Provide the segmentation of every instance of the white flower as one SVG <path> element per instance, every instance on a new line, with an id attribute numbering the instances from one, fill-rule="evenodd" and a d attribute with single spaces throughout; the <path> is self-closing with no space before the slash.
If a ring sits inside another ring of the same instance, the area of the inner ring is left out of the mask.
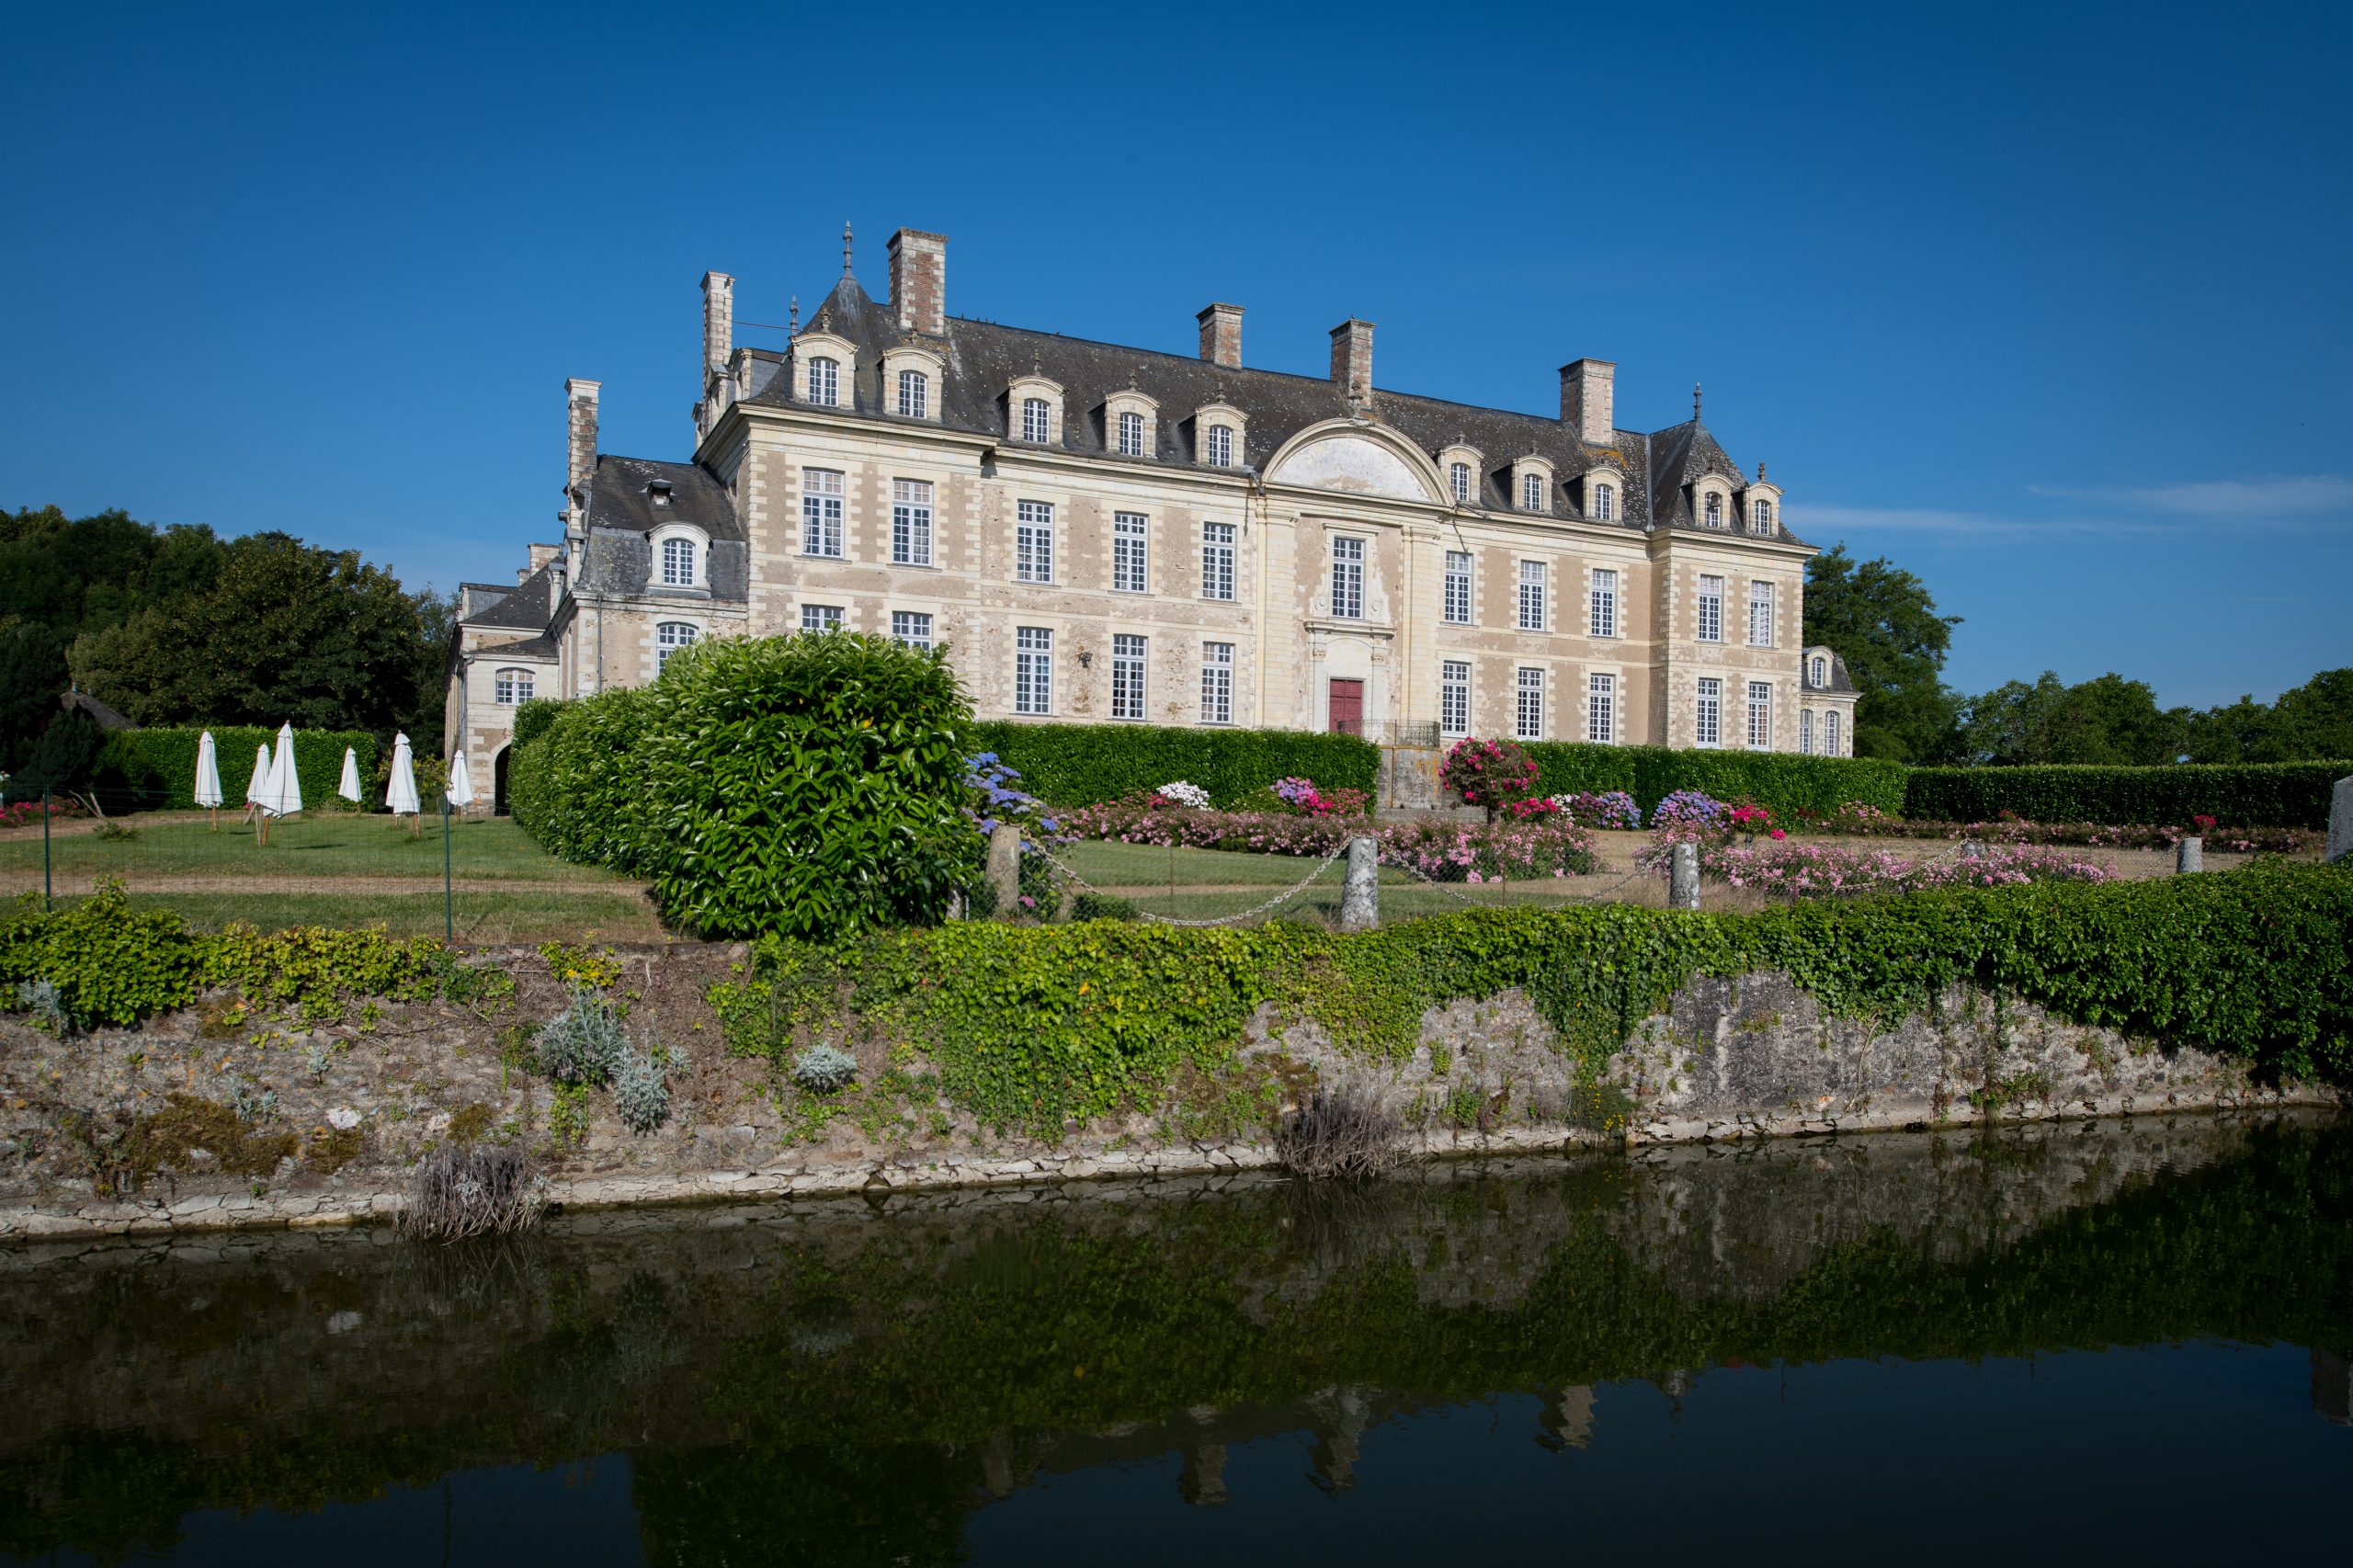
<path id="1" fill-rule="evenodd" d="M 1159 786 L 1156 793 L 1179 805 L 1199 810 L 1208 810 L 1211 803 L 1207 791 L 1200 787 L 1186 781 L 1179 780 Z"/>
<path id="2" fill-rule="evenodd" d="M 363 1118 L 357 1109 L 347 1107 L 337 1107 L 330 1109 L 326 1114 L 326 1119 L 330 1125 L 339 1131 L 347 1131 L 358 1126 Z"/>

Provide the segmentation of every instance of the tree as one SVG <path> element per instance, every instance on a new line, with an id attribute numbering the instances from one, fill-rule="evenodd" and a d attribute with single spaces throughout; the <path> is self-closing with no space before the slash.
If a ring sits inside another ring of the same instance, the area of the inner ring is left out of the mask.
<path id="1" fill-rule="evenodd" d="M 2353 667 L 2320 672 L 2304 686 L 2283 692 L 2275 704 L 2266 706 L 2245 695 L 2237 702 L 2191 716 L 2188 723 L 2188 750 L 2192 761 L 2224 763 L 2353 759 Z"/>
<path id="2" fill-rule="evenodd" d="M 1951 630 L 1961 619 L 1939 615 L 1924 583 L 1882 557 L 1857 563 L 1841 544 L 1809 562 L 1804 606 L 1803 642 L 1828 646 L 1841 656 L 1860 694 L 1854 733 L 1854 754 L 1915 763 L 1941 760 L 1951 748 L 1959 702 L 1940 681 Z"/>
<path id="3" fill-rule="evenodd" d="M 2154 766 L 2180 759 L 2191 719 L 2188 709 L 2160 710 L 2150 686 L 2110 673 L 2073 687 L 2063 685 L 2054 672 L 2046 671 L 2032 686 L 2015 681 L 1969 701 L 1961 726 L 1962 760 L 1978 765 L 2006 766 L 2058 763 Z"/>

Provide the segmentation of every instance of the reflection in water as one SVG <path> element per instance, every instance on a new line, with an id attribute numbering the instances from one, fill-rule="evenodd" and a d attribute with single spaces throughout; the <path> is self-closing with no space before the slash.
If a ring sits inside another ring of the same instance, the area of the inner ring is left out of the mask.
<path id="1" fill-rule="evenodd" d="M 1419 1170 L 1368 1188 L 1307 1188 L 1269 1179 L 574 1217 L 519 1244 L 428 1251 L 370 1232 L 1 1255 L 0 1552 L 397 1561 L 537 1558 L 673 1562 L 1256 1559 L 1449 1550 L 1471 1519 L 1497 1545 L 1560 1554 L 1559 1507 L 1577 1498 L 1579 1544 L 1643 1543 L 1712 1528 L 1691 1478 L 1722 1472 L 1733 1492 L 1817 1491 L 1831 1465 L 1843 1509 L 1891 1528 L 2026 1483 L 2025 1456 L 2060 1441 L 2111 1455 L 2162 1439 L 2165 1468 L 2248 1467 L 2248 1488 L 2334 1487 L 2353 1474 L 2353 1136 L 2336 1123 L 2187 1120 L 2031 1130 L 1995 1137 L 1886 1136 Z M 2218 1486 L 2109 1512 L 2089 1481 L 2087 1551 L 2196 1538 L 2200 1506 L 2229 1520 L 2243 1506 Z"/>

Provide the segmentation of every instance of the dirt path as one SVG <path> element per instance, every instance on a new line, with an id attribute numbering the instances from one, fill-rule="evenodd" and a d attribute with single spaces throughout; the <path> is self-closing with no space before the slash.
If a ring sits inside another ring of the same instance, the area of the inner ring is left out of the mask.
<path id="1" fill-rule="evenodd" d="M 438 877 L 401 878 L 374 876 L 255 877 L 188 875 L 149 875 L 126 880 L 132 893 L 323 894 L 420 894 L 442 891 L 445 882 Z M 630 882 L 539 881 L 506 879 L 459 878 L 449 884 L 453 892 L 468 893 L 548 893 L 568 895 L 610 892 L 637 893 L 642 885 Z M 0 872 L 0 896 L 38 890 L 43 885 L 39 873 Z"/>

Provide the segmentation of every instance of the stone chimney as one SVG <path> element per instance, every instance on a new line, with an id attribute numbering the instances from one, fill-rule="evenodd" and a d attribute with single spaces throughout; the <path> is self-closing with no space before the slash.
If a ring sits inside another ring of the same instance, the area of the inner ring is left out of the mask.
<path id="1" fill-rule="evenodd" d="M 891 295 L 899 330 L 934 336 L 944 335 L 944 284 L 946 236 L 903 228 L 893 233 L 888 244 Z"/>
<path id="2" fill-rule="evenodd" d="M 1224 303 L 1212 303 L 1199 312 L 1199 358 L 1226 369 L 1241 369 L 1241 327 L 1244 307 Z"/>
<path id="3" fill-rule="evenodd" d="M 594 472 L 598 447 L 598 403 L 601 382 L 575 378 L 565 381 L 568 409 L 568 435 L 567 491 L 583 485 Z"/>
<path id="4" fill-rule="evenodd" d="M 560 544 L 532 542 L 528 545 L 528 556 L 530 571 L 534 573 L 557 559 L 563 550 Z"/>
<path id="5" fill-rule="evenodd" d="M 1372 390 L 1372 347 L 1374 324 L 1352 318 L 1331 330 L 1331 380 L 1352 403 L 1369 400 Z"/>
<path id="6" fill-rule="evenodd" d="M 1585 358 L 1561 368 L 1561 418 L 1586 445 L 1606 446 L 1614 441 L 1614 362 Z"/>
<path id="7" fill-rule="evenodd" d="M 703 373 L 698 383 L 698 393 L 708 388 L 712 376 L 724 373 L 732 348 L 733 278 L 714 271 L 704 274 L 701 285 L 703 295 Z"/>

